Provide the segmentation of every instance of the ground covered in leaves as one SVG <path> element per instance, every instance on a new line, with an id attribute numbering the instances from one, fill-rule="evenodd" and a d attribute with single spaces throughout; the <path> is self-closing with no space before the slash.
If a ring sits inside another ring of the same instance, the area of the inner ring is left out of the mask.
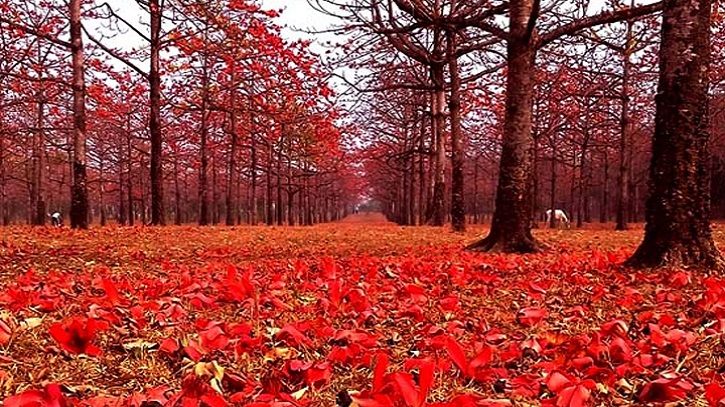
<path id="1" fill-rule="evenodd" d="M 624 269 L 619 265 L 639 242 L 641 231 L 615 232 L 607 230 L 534 231 L 550 248 L 542 254 L 521 256 L 464 253 L 462 247 L 486 231 L 475 227 L 462 236 L 442 228 L 399 228 L 368 214 L 338 224 L 291 228 L 237 227 L 96 228 L 86 232 L 49 228 L 0 228 L 0 394 L 5 406 L 276 406 L 554 406 L 725 405 L 722 383 L 725 363 L 725 279 L 681 269 L 650 274 Z M 715 237 L 723 247 L 725 235 L 716 228 Z"/>

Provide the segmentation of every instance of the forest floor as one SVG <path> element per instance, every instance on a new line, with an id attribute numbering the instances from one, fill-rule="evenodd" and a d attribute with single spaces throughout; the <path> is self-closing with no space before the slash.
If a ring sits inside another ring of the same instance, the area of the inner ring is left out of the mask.
<path id="1" fill-rule="evenodd" d="M 653 404 L 717 406 L 725 397 L 722 382 L 725 366 L 725 279 L 679 269 L 650 274 L 620 267 L 642 237 L 641 228 L 619 233 L 597 226 L 582 230 L 536 229 L 533 234 L 550 246 L 544 253 L 523 256 L 465 253 L 461 248 L 486 232 L 484 226 L 471 226 L 466 234 L 453 234 L 447 228 L 394 226 L 375 214 L 361 214 L 335 224 L 306 227 L 109 227 L 77 232 L 66 228 L 0 227 L 0 398 L 5 398 L 4 406 L 60 406 L 59 399 L 81 406 L 331 406 L 621 406 Z M 725 247 L 725 226 L 716 224 L 714 234 L 721 247 Z"/>

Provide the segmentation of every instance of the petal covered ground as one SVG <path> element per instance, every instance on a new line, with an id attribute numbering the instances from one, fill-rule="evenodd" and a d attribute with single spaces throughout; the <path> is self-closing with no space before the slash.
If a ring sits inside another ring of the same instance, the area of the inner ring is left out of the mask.
<path id="1" fill-rule="evenodd" d="M 464 253 L 460 248 L 485 231 L 479 228 L 460 236 L 439 228 L 403 228 L 363 215 L 348 222 L 305 228 L 227 227 L 103 228 L 81 231 L 47 228 L 0 228 L 0 393 L 6 406 L 338 406 L 607 406 L 655 403 L 725 406 L 722 376 L 725 371 L 725 279 L 679 269 L 652 274 L 622 269 L 619 264 L 632 252 L 642 232 L 536 230 L 536 235 L 551 246 L 543 254 L 520 256 Z M 724 235 L 716 228 L 716 239 L 722 244 Z"/>

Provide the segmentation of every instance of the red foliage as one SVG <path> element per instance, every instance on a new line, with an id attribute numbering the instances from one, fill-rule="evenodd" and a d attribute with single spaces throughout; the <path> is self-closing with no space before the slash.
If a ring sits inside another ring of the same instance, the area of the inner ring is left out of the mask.
<path id="1" fill-rule="evenodd" d="M 12 396 L 6 398 L 3 402 L 3 407 L 65 407 L 70 405 L 63 395 L 59 384 L 52 383 L 45 386 L 44 390 L 28 390 L 22 393 Z"/>
<path id="2" fill-rule="evenodd" d="M 49 332 L 55 341 L 59 343 L 62 349 L 70 353 L 77 354 L 86 354 L 90 356 L 99 356 L 102 354 L 101 349 L 92 343 L 97 333 L 107 328 L 107 324 L 91 318 L 76 317 L 69 322 L 61 323 L 57 323 L 51 326 Z"/>

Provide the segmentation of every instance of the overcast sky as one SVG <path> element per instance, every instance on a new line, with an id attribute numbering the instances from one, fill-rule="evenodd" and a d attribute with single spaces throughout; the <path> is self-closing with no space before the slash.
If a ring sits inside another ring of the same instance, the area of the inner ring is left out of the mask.
<path id="1" fill-rule="evenodd" d="M 323 30 L 339 22 L 338 20 L 327 15 L 320 13 L 312 8 L 306 0 L 262 0 L 262 7 L 265 9 L 284 10 L 281 15 L 276 21 L 281 25 L 288 27 L 283 30 L 283 34 L 289 39 L 298 39 L 300 38 L 324 41 L 333 39 L 329 36 L 322 36 L 325 38 L 318 38 L 294 30 L 294 29 L 311 30 Z"/>

